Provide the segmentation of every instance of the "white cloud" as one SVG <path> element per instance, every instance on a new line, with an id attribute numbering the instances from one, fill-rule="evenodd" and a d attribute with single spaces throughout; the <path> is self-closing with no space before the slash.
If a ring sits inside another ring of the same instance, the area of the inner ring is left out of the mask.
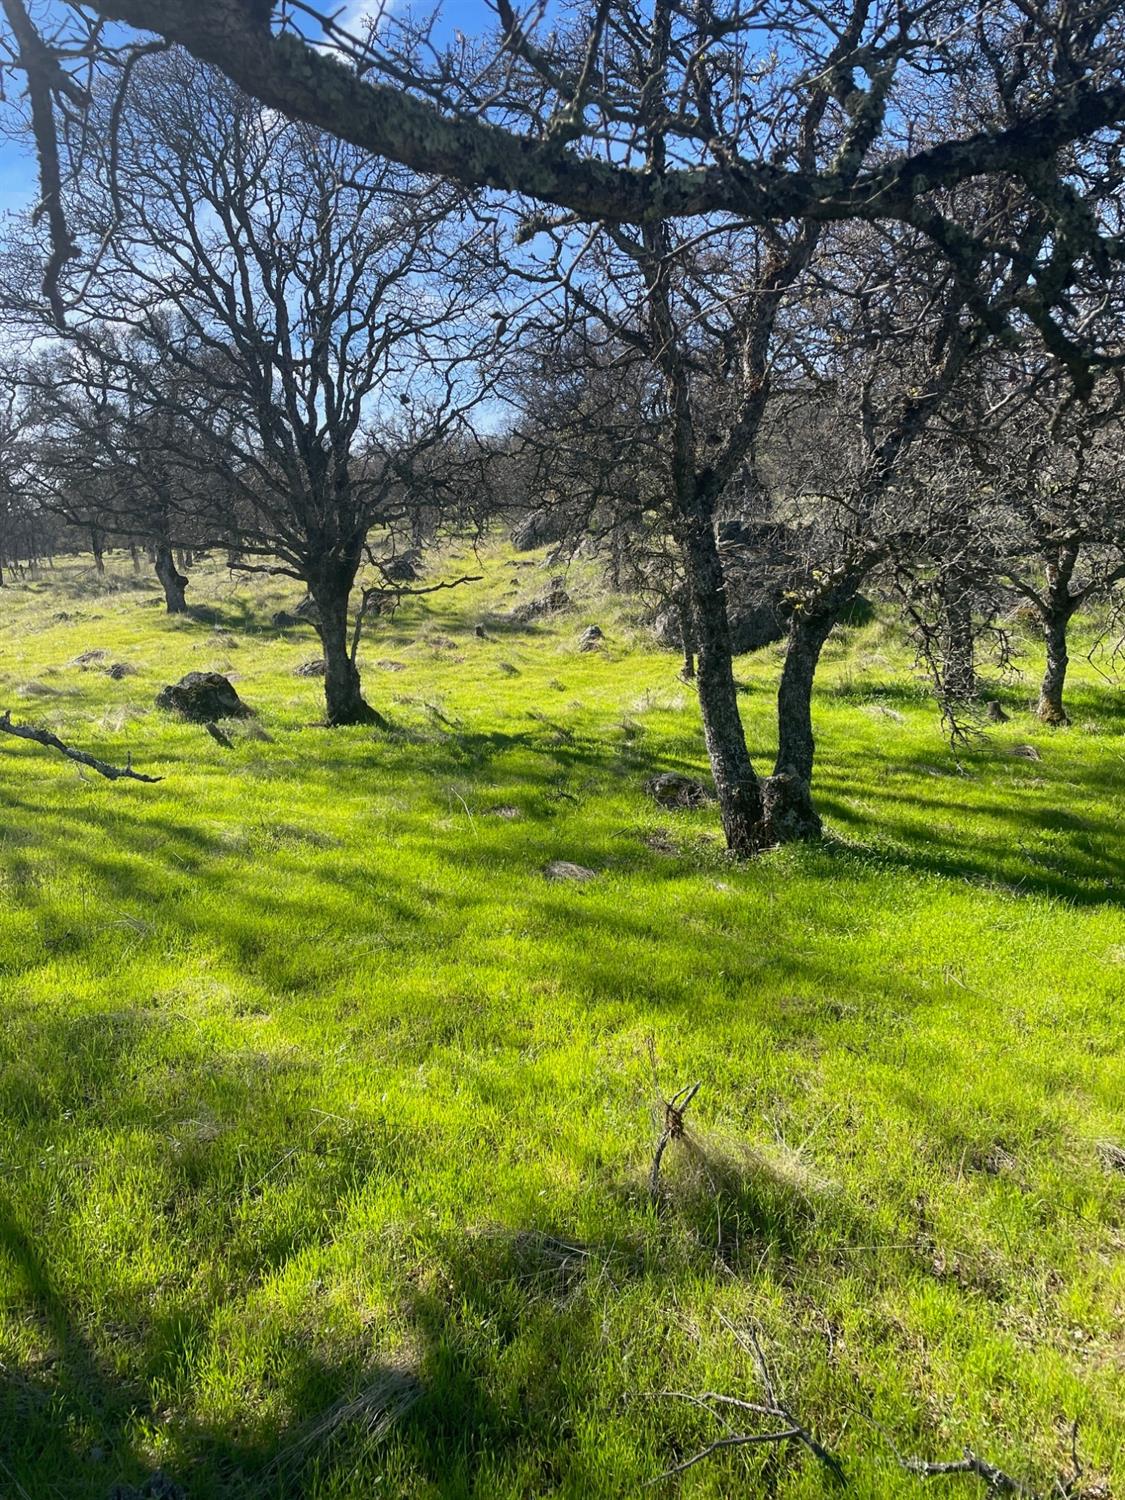
<path id="1" fill-rule="evenodd" d="M 392 8 L 392 0 L 348 0 L 333 16 L 336 27 L 359 41 L 365 40 L 372 28 L 377 28 Z M 320 45 L 330 50 L 332 44 L 327 42 Z"/>

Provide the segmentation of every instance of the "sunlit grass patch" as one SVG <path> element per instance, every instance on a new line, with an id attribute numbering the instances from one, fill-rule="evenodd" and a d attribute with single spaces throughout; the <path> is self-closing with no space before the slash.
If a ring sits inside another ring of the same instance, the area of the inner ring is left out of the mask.
<path id="1" fill-rule="evenodd" d="M 727 1328 L 755 1328 L 785 1395 L 863 1496 L 916 1493 L 879 1429 L 906 1455 L 957 1457 L 966 1444 L 1043 1493 L 1069 1471 L 1072 1423 L 1090 1486 L 1122 1484 L 1125 1249 L 1122 854 L 1125 723 L 1118 691 L 1075 655 L 1074 730 L 1047 731 L 1030 716 L 1034 671 L 999 688 L 1011 720 L 954 753 L 887 618 L 846 631 L 828 656 L 816 705 L 826 842 L 733 866 L 722 852 L 715 808 L 662 809 L 642 789 L 657 771 L 707 775 L 699 718 L 675 656 L 648 649 L 630 603 L 606 595 L 589 564 L 567 579 L 575 610 L 519 631 L 504 615 L 550 575 L 486 551 L 483 584 L 413 602 L 372 626 L 360 655 L 368 694 L 392 728 L 324 730 L 320 683 L 292 671 L 317 651 L 312 631 L 271 627 L 293 588 L 248 588 L 204 567 L 191 592 L 215 617 L 170 621 L 145 578 L 96 585 L 80 562 L 0 597 L 0 704 L 101 756 L 164 776 L 157 787 L 106 784 L 36 746 L 0 741 L 0 1492 L 99 1499 L 160 1469 L 193 1500 L 247 1496 L 630 1496 L 702 1444 L 699 1410 L 652 1393 L 713 1390 L 753 1400 L 759 1372 Z M 691 1495 L 824 1493 L 825 1470 L 799 1446 L 716 1454 L 676 1481 Z M 223 659 L 258 718 L 230 728 L 231 750 L 152 706 L 162 684 Z M 648 1191 L 655 1140 L 652 1036 L 664 1092 L 701 1081 L 687 1119 L 696 1156 L 677 1142 L 662 1167 L 663 1202 Z M 738 662 L 751 751 L 768 765 L 778 659 L 771 651 Z M 74 659 L 94 649 L 136 668 L 121 679 Z M 553 860 L 593 870 L 582 883 L 546 879 Z M 605 650 L 578 652 L 579 630 L 596 622 Z M 19 699 L 30 681 L 59 691 Z"/>

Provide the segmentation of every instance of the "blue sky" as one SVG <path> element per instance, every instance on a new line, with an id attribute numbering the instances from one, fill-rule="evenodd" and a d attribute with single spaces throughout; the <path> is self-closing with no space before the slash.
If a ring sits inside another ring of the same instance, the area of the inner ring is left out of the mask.
<path id="1" fill-rule="evenodd" d="M 14 133 L 0 136 L 0 213 L 24 210 L 34 204 L 37 196 L 36 165 L 30 141 Z M 469 35 L 486 31 L 494 18 L 484 0 L 451 0 L 442 7 L 438 31 L 439 36 L 459 29 Z M 347 0 L 342 6 L 334 7 L 331 0 L 326 0 L 324 10 L 339 8 L 339 23 L 354 29 L 366 13 L 380 11 L 380 0 Z M 37 16 L 44 18 L 60 8 L 52 0 L 35 8 Z M 389 11 L 397 0 L 385 0 L 383 9 Z"/>
<path id="2" fill-rule="evenodd" d="M 15 135 L 0 139 L 0 211 L 6 212 L 22 210 L 34 202 L 36 194 L 36 166 L 30 140 Z"/>

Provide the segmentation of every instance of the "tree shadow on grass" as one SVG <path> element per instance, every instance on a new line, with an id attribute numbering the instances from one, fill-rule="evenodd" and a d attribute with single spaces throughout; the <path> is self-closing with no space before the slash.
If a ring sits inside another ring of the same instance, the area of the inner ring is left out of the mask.
<path id="1" fill-rule="evenodd" d="M 160 1472 L 188 1500 L 300 1500 L 323 1494 L 362 1500 L 381 1489 L 390 1494 L 419 1490 L 445 1499 L 505 1491 L 542 1494 L 578 1484 L 591 1453 L 579 1451 L 579 1430 L 631 1394 L 606 1349 L 606 1319 L 640 1287 L 655 1307 L 674 1305 L 685 1260 L 660 1245 L 594 1244 L 555 1230 L 489 1228 L 434 1245 L 414 1282 L 401 1286 L 398 1317 L 407 1329 L 398 1355 L 381 1358 L 374 1346 L 328 1357 L 295 1328 L 287 1341 L 284 1364 L 266 1377 L 268 1410 L 211 1416 L 186 1390 L 170 1409 L 155 1394 L 160 1384 L 151 1361 L 148 1373 L 123 1374 L 82 1335 L 78 1316 L 55 1291 L 22 1230 L 0 1211 L 0 1248 L 26 1267 L 23 1312 L 43 1311 L 54 1351 L 48 1366 L 25 1372 L 8 1369 L 0 1383 L 0 1423 L 11 1428 L 4 1455 L 7 1474 L 27 1495 L 106 1500 L 115 1484 L 142 1487 L 156 1468 L 148 1446 L 154 1434 L 161 1438 Z M 145 1330 L 149 1343 L 185 1341 L 185 1330 L 148 1315 Z M 658 1386 L 664 1359 L 676 1365 L 679 1352 L 664 1347 L 650 1369 L 642 1356 L 640 1377 Z M 701 1256 L 694 1272 L 726 1288 L 732 1270 Z M 671 1439 L 666 1417 L 650 1421 L 654 1466 Z M 618 1491 L 627 1494 L 644 1454 L 622 1456 Z"/>
<path id="2" fill-rule="evenodd" d="M 334 1297 L 355 1295 L 350 1256 L 302 1271 L 305 1258 L 348 1236 L 356 1184 L 417 1169 L 371 1122 L 329 1116 L 315 1139 L 294 1124 L 315 1114 L 315 1064 L 295 1064 L 283 1078 L 249 1075 L 233 1057 L 217 1058 L 185 1027 L 175 1054 L 153 1053 L 169 1022 L 149 1013 L 45 1017 L 32 1006 L 10 1018 L 22 1037 L 15 1051 L 36 1089 L 31 1095 L 1 1074 L 3 1112 L 26 1132 L 19 1195 L 28 1198 L 27 1173 L 47 1172 L 52 1203 L 37 1194 L 34 1227 L 12 1196 L 0 1195 L 0 1272 L 6 1273 L 5 1316 L 31 1354 L 5 1352 L 0 1377 L 0 1480 L 39 1500 L 107 1500 L 115 1483 L 141 1487 L 156 1466 L 192 1500 L 296 1500 L 322 1494 L 366 1500 L 379 1483 L 390 1495 L 416 1488 L 437 1496 L 488 1495 L 498 1475 L 514 1493 L 545 1493 L 583 1478 L 575 1437 L 634 1374 L 607 1356 L 606 1325 L 641 1292 L 653 1309 L 674 1306 L 686 1280 L 723 1287 L 810 1254 L 819 1237 L 869 1241 L 872 1232 L 842 1199 L 754 1154 L 701 1135 L 706 1170 L 695 1174 L 690 1157 L 669 1156 L 660 1210 L 648 1203 L 644 1160 L 631 1172 L 613 1163 L 588 1184 L 599 1226 L 595 1240 L 556 1220 L 475 1227 L 416 1225 L 387 1251 L 360 1229 L 385 1313 L 336 1337 L 325 1325 Z M 91 1194 L 107 1192 L 110 1176 L 88 1177 L 101 1135 L 118 1156 L 113 1171 L 151 1183 L 117 1227 L 117 1259 L 89 1276 L 67 1261 Z M 629 1493 L 636 1455 L 624 1457 L 617 1493 Z M 160 1270 L 170 1246 L 184 1248 L 171 1276 Z M 291 1272 L 305 1278 L 298 1298 L 284 1292 Z M 669 1439 L 659 1420 L 653 1428 L 654 1452 Z M 192 1275 L 192 1255 L 211 1267 L 203 1278 Z"/>
<path id="3" fill-rule="evenodd" d="M 79 1331 L 62 1296 L 56 1290 L 32 1237 L 24 1230 L 6 1197 L 0 1194 L 0 1255 L 14 1270 L 15 1286 L 8 1296 L 9 1308 L 37 1327 L 45 1351 L 28 1372 L 15 1369 L 6 1358 L 0 1368 L 0 1455 L 5 1455 L 0 1480 L 6 1475 L 18 1486 L 13 1495 L 104 1495 L 105 1477 L 94 1477 L 114 1449 L 114 1468 L 135 1476 L 143 1468 L 127 1433 L 135 1418 L 154 1418 L 154 1406 L 138 1382 L 122 1380 Z"/>
<path id="4" fill-rule="evenodd" d="M 186 616 L 174 617 L 174 622 L 187 630 L 195 623 L 250 638 L 265 638 L 289 642 L 316 642 L 318 638 L 315 624 L 312 620 L 289 615 L 285 623 L 277 623 L 274 618 L 275 611 L 270 612 L 244 595 L 230 595 L 191 605 Z"/>
<path id="5" fill-rule="evenodd" d="M 59 1162 L 43 1241 L 7 1197 L 0 1197 L 0 1266 L 10 1271 L 5 1315 L 35 1329 L 33 1359 L 5 1356 L 0 1374 L 0 1451 L 10 1479 L 36 1500 L 106 1500 L 115 1481 L 139 1486 L 153 1470 L 152 1440 L 160 1439 L 160 1467 L 190 1500 L 358 1500 L 415 1490 L 441 1497 L 584 1492 L 595 1433 L 636 1393 L 668 1386 L 691 1341 L 673 1331 L 684 1286 L 750 1287 L 767 1270 L 777 1280 L 832 1253 L 839 1259 L 882 1239 L 859 1203 L 810 1178 L 797 1161 L 701 1130 L 666 1157 L 659 1209 L 647 1199 L 647 1157 L 598 1169 L 587 1186 L 582 1228 L 529 1213 L 512 1226 L 410 1222 L 408 1235 L 386 1238 L 363 1220 L 355 1250 L 380 1291 L 361 1331 L 325 1338 L 331 1299 L 357 1295 L 352 1252 L 302 1270 L 303 1257 L 348 1240 L 356 1186 L 392 1169 L 404 1181 L 421 1162 L 397 1155 L 372 1121 L 329 1118 L 315 1145 L 294 1127 L 315 1100 L 315 1064 L 295 1063 L 285 1076 L 257 1077 L 184 1030 L 183 1045 L 156 1070 L 149 1045 L 168 1024 L 159 1014 L 45 1018 L 29 1006 L 17 1054 L 37 1086 L 34 1098 L 5 1086 L 3 1109 L 30 1133 L 24 1163 Z M 185 1264 L 162 1279 L 139 1226 L 135 1254 L 90 1290 L 64 1263 L 69 1237 L 51 1240 L 56 1222 L 82 1203 L 94 1129 L 129 1145 L 120 1167 L 159 1176 L 153 1194 L 168 1242 L 184 1246 Z M 629 1418 L 633 1441 L 617 1449 L 587 1488 L 628 1495 L 682 1451 L 682 1419 L 664 1407 Z M 186 1125 L 212 1117 L 232 1128 L 188 1137 Z M 212 1262 L 209 1276 L 195 1279 L 185 1261 L 192 1253 Z M 625 1362 L 611 1346 L 623 1327 L 633 1342 Z M 245 1339 L 266 1351 L 242 1369 Z M 285 1292 L 289 1270 L 306 1280 Z"/>
<path id="6" fill-rule="evenodd" d="M 4 1435 L 0 1476 L 16 1485 L 12 1496 L 65 1496 L 69 1500 L 104 1500 L 118 1484 L 128 1496 L 141 1492 L 155 1470 L 148 1443 L 159 1432 L 163 1451 L 159 1473 L 188 1500 L 290 1500 L 322 1493 L 366 1498 L 378 1483 L 425 1484 L 427 1493 L 452 1497 L 475 1493 L 479 1470 L 501 1468 L 520 1449 L 524 1463 L 549 1464 L 559 1445 L 558 1427 L 574 1404 L 558 1353 L 565 1346 L 567 1360 L 590 1359 L 597 1341 L 596 1310 L 579 1286 L 594 1266 L 602 1278 L 611 1258 L 615 1277 L 625 1273 L 626 1258 L 531 1231 L 468 1236 L 433 1266 L 425 1288 L 407 1287 L 401 1304 L 408 1331 L 405 1351 L 388 1360 L 358 1346 L 332 1359 L 294 1328 L 286 1341 L 284 1364 L 265 1377 L 268 1410 L 210 1418 L 186 1389 L 171 1409 L 161 1405 L 162 1366 L 207 1333 L 207 1312 L 200 1308 L 174 1318 L 154 1313 L 139 1298 L 127 1320 L 144 1332 L 145 1356 L 127 1374 L 106 1352 L 106 1331 L 91 1340 L 80 1327 L 89 1316 L 69 1307 L 7 1201 L 0 1197 L 0 1254 L 14 1265 L 18 1283 L 8 1303 L 24 1319 L 40 1323 L 47 1353 L 23 1371 L 6 1360 L 0 1378 L 0 1434 Z M 509 1379 L 502 1367 L 504 1350 L 520 1345 L 519 1375 Z"/>
<path id="7" fill-rule="evenodd" d="M 1070 902 L 1077 906 L 1120 906 L 1125 904 L 1125 859 L 1116 830 L 1090 821 L 1081 809 L 1089 796 L 1110 802 L 1125 792 L 1125 779 L 1112 770 L 1081 769 L 1076 786 L 1016 787 L 1011 802 L 994 795 L 982 799 L 978 787 L 970 782 L 964 800 L 949 794 L 957 779 L 934 779 L 932 790 L 921 791 L 915 782 L 897 789 L 892 778 L 868 776 L 859 787 L 835 770 L 820 775 L 815 791 L 817 804 L 835 834 L 820 847 L 832 866 L 843 867 L 856 860 L 908 875 L 927 875 Z M 981 833 L 967 826 L 966 813 L 987 824 Z M 848 800 L 855 796 L 862 800 L 862 813 Z"/>

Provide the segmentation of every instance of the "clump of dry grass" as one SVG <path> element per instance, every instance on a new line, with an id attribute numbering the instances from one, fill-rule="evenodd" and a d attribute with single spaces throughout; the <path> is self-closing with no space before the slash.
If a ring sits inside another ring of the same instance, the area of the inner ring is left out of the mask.
<path id="1" fill-rule="evenodd" d="M 384 1439 L 392 1429 L 421 1398 L 424 1388 L 415 1369 L 406 1362 L 381 1368 L 375 1376 L 351 1396 L 341 1398 L 309 1421 L 296 1438 L 274 1457 L 263 1476 L 292 1475 L 314 1451 L 322 1448 L 346 1432 L 360 1437 L 360 1447 L 357 1462 Z"/>

